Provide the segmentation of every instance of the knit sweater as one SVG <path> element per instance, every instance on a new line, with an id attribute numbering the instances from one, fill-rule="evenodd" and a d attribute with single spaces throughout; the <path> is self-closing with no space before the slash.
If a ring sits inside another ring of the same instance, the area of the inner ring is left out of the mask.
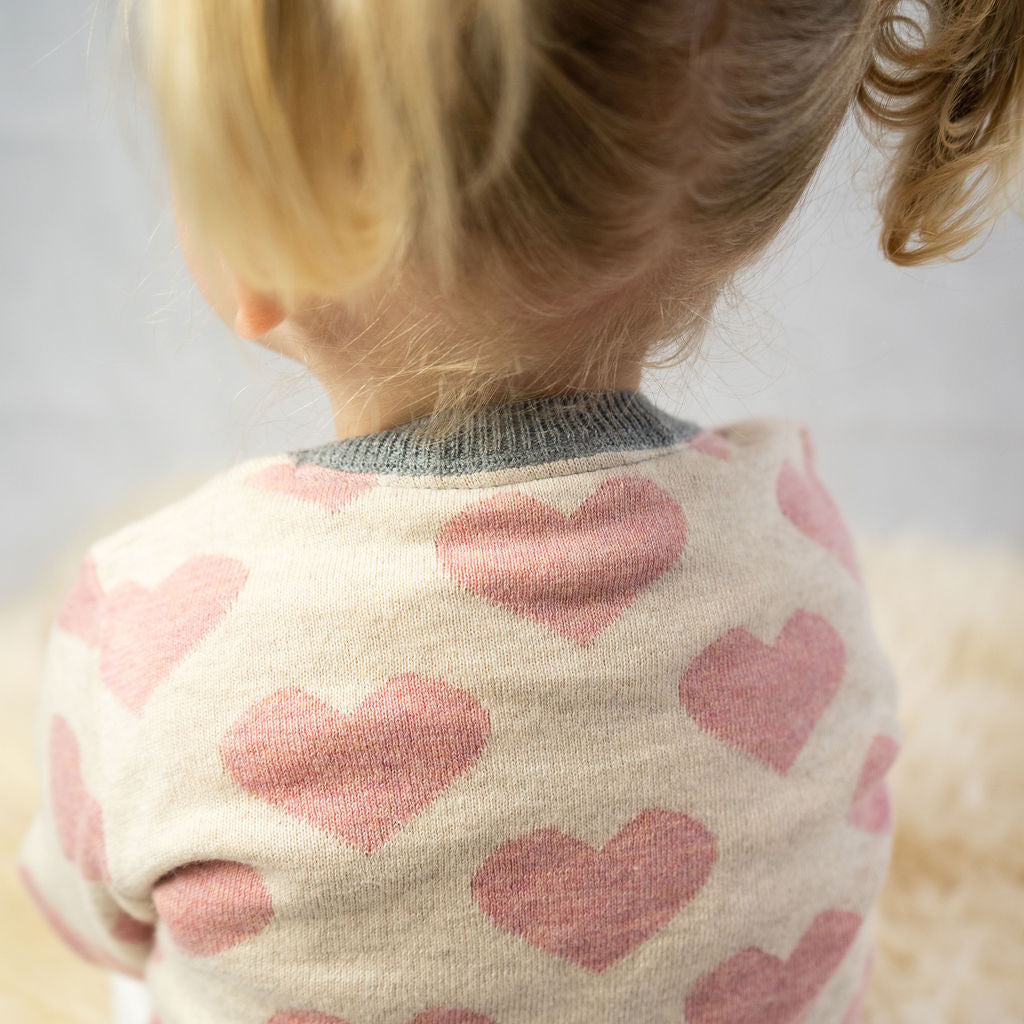
<path id="1" fill-rule="evenodd" d="M 21 876 L 44 916 L 76 951 L 104 966 L 144 978 L 161 1024 L 854 1024 L 871 974 L 873 907 L 889 867 L 892 819 L 885 778 L 902 742 L 894 676 L 876 638 L 852 540 L 816 469 L 806 426 L 765 417 L 708 430 L 668 414 L 635 390 L 539 397 L 486 408 L 446 441 L 419 437 L 414 423 L 281 455 L 252 458 L 219 473 L 181 500 L 92 544 L 48 635 L 37 746 L 45 801 L 20 850 Z"/>

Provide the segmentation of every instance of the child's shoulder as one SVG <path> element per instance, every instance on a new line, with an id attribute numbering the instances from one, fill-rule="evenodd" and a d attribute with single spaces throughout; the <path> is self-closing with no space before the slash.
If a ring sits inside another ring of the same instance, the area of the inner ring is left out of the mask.
<path id="1" fill-rule="evenodd" d="M 252 485 L 277 467 L 289 467 L 294 464 L 289 454 L 281 453 L 249 458 L 185 485 L 183 492 L 156 508 L 98 537 L 87 548 L 86 559 L 116 575 L 126 575 L 149 562 L 158 563 L 205 549 L 229 545 L 241 511 L 252 504 Z"/>
<path id="2" fill-rule="evenodd" d="M 737 446 L 750 449 L 772 447 L 792 443 L 794 438 L 799 439 L 805 433 L 810 433 L 809 425 L 804 421 L 793 418 L 774 416 L 760 416 L 743 419 L 728 420 L 708 430 L 724 437 Z"/>
<path id="3" fill-rule="evenodd" d="M 736 466 L 747 464 L 768 469 L 783 460 L 813 463 L 816 453 L 813 431 L 808 423 L 800 419 L 772 416 L 762 416 L 744 419 L 728 420 L 716 426 L 702 429 L 698 435 L 690 440 L 687 446 L 700 449 L 710 454 L 717 454 L 723 462 Z"/>

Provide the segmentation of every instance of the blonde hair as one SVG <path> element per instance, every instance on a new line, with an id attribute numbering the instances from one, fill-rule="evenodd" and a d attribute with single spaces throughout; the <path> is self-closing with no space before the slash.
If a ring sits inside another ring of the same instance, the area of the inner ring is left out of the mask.
<path id="1" fill-rule="evenodd" d="M 188 219 L 250 285 L 280 294 L 289 309 L 313 300 L 354 304 L 376 286 L 412 270 L 459 316 L 476 342 L 439 351 L 408 345 L 406 374 L 429 374 L 437 389 L 427 430 L 440 437 L 507 390 L 514 374 L 566 364 L 559 391 L 631 362 L 647 367 L 670 365 L 697 352 L 711 324 L 712 309 L 739 271 L 761 254 L 793 212 L 852 104 L 863 128 L 900 134 L 881 200 L 883 253 L 896 264 L 918 263 L 948 254 L 977 233 L 980 203 L 968 206 L 973 171 L 989 173 L 987 203 L 1009 182 L 1022 150 L 1024 10 L 1019 0 L 926 0 L 926 28 L 899 11 L 900 0 L 795 0 L 765 4 L 708 0 L 145 0 L 147 73 L 178 202 Z M 918 28 L 920 46 L 900 37 L 907 25 Z"/>
<path id="2" fill-rule="evenodd" d="M 856 98 L 863 128 L 881 146 L 878 129 L 897 129 L 901 141 L 883 182 L 881 248 L 887 258 L 900 265 L 915 265 L 946 257 L 964 246 L 1001 213 L 1000 202 L 1013 199 L 1010 187 L 1017 184 L 1024 155 L 1024 4 L 1019 0 L 928 0 L 929 22 L 925 29 L 900 11 L 900 0 L 880 0 L 876 49 Z M 910 248 L 915 235 L 920 244 Z"/>

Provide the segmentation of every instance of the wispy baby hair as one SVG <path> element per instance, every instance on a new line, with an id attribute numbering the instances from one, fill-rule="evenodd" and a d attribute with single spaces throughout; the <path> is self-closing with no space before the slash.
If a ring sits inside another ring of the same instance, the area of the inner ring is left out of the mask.
<path id="1" fill-rule="evenodd" d="M 250 285 L 281 295 L 290 309 L 312 301 L 353 304 L 381 283 L 411 273 L 436 296 L 446 324 L 461 324 L 445 351 L 409 345 L 407 375 L 426 374 L 438 386 L 430 422 L 442 433 L 507 391 L 510 379 L 530 371 L 573 391 L 623 365 L 666 366 L 699 350 L 722 292 L 765 249 L 792 213 L 852 105 L 864 127 L 897 135 L 881 205 L 883 252 L 893 263 L 916 263 L 947 255 L 977 233 L 984 204 L 1011 181 L 1022 151 L 1024 8 L 1019 0 L 925 0 L 909 15 L 896 0 L 326 0 L 143 0 L 148 76 L 178 201 L 190 222 Z M 987 175 L 980 202 L 971 203 L 975 171 Z"/>

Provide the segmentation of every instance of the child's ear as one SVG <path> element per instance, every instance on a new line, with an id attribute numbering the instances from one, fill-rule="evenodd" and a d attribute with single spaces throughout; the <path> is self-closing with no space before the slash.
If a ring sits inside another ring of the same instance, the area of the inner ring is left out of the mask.
<path id="1" fill-rule="evenodd" d="M 282 322 L 286 316 L 286 311 L 273 295 L 252 289 L 232 273 L 231 278 L 233 289 L 236 295 L 237 309 L 235 320 L 235 330 L 242 337 L 251 340 L 260 338 Z"/>

